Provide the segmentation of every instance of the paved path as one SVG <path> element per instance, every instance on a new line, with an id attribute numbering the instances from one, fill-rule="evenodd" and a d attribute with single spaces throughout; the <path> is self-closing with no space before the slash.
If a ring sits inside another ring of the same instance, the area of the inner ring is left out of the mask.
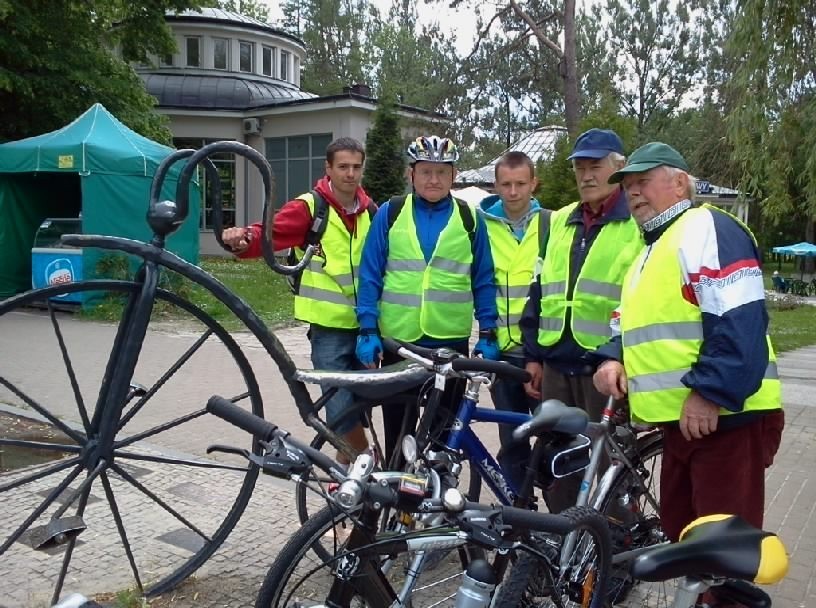
<path id="1" fill-rule="evenodd" d="M 772 590 L 776 608 L 802 608 L 816 605 L 816 478 L 816 399 L 816 348 L 808 348 L 780 357 L 787 425 L 780 454 L 768 474 L 767 528 L 778 530 L 791 552 L 792 566 L 787 580 Z M 291 485 L 264 477 L 259 480 L 247 509 L 222 548 L 175 595 L 172 607 L 251 606 L 266 569 L 289 534 L 296 528 Z M 22 312 L 0 317 L 0 375 L 67 421 L 81 423 L 51 322 L 39 312 Z M 210 338 L 124 429 L 128 436 L 199 408 L 211 394 L 236 395 L 246 389 L 239 368 L 221 342 Z M 153 491 L 163 496 L 206 532 L 213 530 L 234 500 L 242 476 L 236 473 L 131 460 L 125 469 Z M 125 483 L 111 475 L 111 483 L 139 564 L 148 582 L 186 559 L 196 541 L 181 533 L 179 523 Z M 130 585 L 129 570 L 100 484 L 95 484 L 87 510 L 88 529 L 80 537 L 65 588 L 80 591 L 117 590 Z M 0 557 L 0 606 L 45 606 L 59 566 L 59 551 L 36 552 L 19 542 Z M 83 322 L 61 315 L 60 327 L 78 377 L 81 393 L 88 399 L 98 387 L 116 328 L 109 325 Z M 149 438 L 132 449 L 148 457 L 155 455 L 205 457 L 205 447 L 214 442 L 246 446 L 246 435 L 210 416 L 203 417 Z M 235 334 L 261 388 L 266 417 L 305 440 L 312 435 L 299 418 L 278 370 L 251 335 Z M 150 387 L 195 341 L 201 332 L 167 323 L 150 333 L 134 379 Z M 56 483 L 48 478 L 21 491 L 4 493 L 0 509 L 0 539 L 5 539 Z M 302 326 L 276 332 L 297 364 L 308 367 L 308 346 Z M 26 407 L 23 399 L 0 386 L 0 411 L 21 412 Z M 4 484 L 20 472 L 0 478 Z M 487 442 L 496 445 L 494 433 Z"/>

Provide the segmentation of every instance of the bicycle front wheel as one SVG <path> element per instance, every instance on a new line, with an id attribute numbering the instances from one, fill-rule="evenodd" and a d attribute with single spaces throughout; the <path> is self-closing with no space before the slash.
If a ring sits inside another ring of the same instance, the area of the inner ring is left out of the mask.
<path id="1" fill-rule="evenodd" d="M 331 507 L 327 507 L 312 515 L 308 522 L 295 533 L 280 552 L 268 572 L 257 597 L 256 608 L 298 608 L 323 605 L 335 580 L 335 570 L 349 566 L 354 561 L 344 556 L 344 544 L 350 535 L 353 525 L 352 517 Z M 452 607 L 462 574 L 467 565 L 465 549 L 461 548 L 436 557 L 433 565 L 422 566 L 415 584 L 405 587 L 411 565 L 416 566 L 417 553 L 409 551 L 396 555 L 380 556 L 380 567 L 385 579 L 385 587 L 397 595 L 405 588 L 412 606 L 427 606 Z M 356 607 L 379 608 L 383 588 L 365 583 L 348 597 L 348 606 Z M 394 533 L 387 531 L 376 536 L 379 540 Z M 383 607 L 391 605 L 391 599 L 383 603 Z M 317 557 L 318 553 L 329 558 Z"/>
<path id="2" fill-rule="evenodd" d="M 574 549 L 561 566 L 559 536 L 533 534 L 533 543 L 540 552 L 548 557 L 546 560 L 526 552 L 519 557 L 508 573 L 498 592 L 493 606 L 579 608 L 603 608 L 606 598 L 606 589 L 611 569 L 611 544 L 605 518 L 596 511 L 586 507 L 572 507 L 560 513 L 572 521 L 575 537 Z"/>

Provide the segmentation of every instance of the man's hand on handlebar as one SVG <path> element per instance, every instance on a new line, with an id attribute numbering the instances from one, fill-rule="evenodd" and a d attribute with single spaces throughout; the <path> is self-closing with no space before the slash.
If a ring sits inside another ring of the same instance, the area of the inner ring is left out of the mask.
<path id="1" fill-rule="evenodd" d="M 593 383 L 596 389 L 601 393 L 605 395 L 610 395 L 616 399 L 621 399 L 626 395 L 628 387 L 627 382 L 627 377 L 623 366 L 620 362 L 610 359 L 602 363 L 597 369 L 593 377 Z"/>
<path id="2" fill-rule="evenodd" d="M 383 346 L 380 338 L 374 330 L 361 330 L 360 334 L 357 339 L 355 353 L 357 357 L 366 368 L 373 369 L 377 368 L 382 358 Z"/>
<path id="3" fill-rule="evenodd" d="M 225 246 L 228 246 L 235 255 L 245 252 L 249 247 L 251 238 L 251 232 L 247 229 L 243 227 L 226 228 L 222 233 L 222 240 Z"/>

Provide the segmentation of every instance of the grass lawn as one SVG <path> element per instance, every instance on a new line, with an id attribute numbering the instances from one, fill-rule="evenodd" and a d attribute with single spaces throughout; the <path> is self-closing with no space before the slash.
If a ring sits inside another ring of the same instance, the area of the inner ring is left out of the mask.
<path id="1" fill-rule="evenodd" d="M 783 352 L 806 346 L 816 344 L 816 306 L 806 305 L 786 310 L 777 308 L 773 303 L 769 303 L 770 326 L 769 327 L 771 339 L 776 352 Z"/>
<path id="2" fill-rule="evenodd" d="M 245 301 L 249 306 L 268 326 L 273 328 L 293 322 L 293 296 L 284 277 L 273 272 L 262 259 L 252 260 L 236 260 L 231 258 L 205 257 L 200 260 L 200 266 L 219 280 L 231 291 Z M 160 284 L 193 303 L 231 331 L 243 329 L 243 325 L 225 306 L 203 288 L 171 272 Z M 122 302 L 120 298 L 109 298 L 82 312 L 83 317 L 94 320 L 117 321 L 122 315 Z M 154 319 L 160 319 L 178 313 L 178 309 L 158 302 L 154 310 Z M 123 279 L 132 277 L 126 269 L 119 269 L 111 278 Z"/>

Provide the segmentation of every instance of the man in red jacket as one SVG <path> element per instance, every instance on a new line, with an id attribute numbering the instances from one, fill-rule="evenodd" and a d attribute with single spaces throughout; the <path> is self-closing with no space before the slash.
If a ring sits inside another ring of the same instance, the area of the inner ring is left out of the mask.
<path id="1" fill-rule="evenodd" d="M 326 151 L 325 176 L 316 183 L 313 191 L 329 205 L 327 228 L 309 265 L 304 269 L 295 298 L 295 318 L 309 324 L 308 336 L 311 344 L 311 358 L 314 368 L 339 371 L 357 369 L 359 364 L 354 354 L 359 326 L 356 319 L 357 273 L 363 246 L 371 221 L 371 213 L 374 203 L 360 186 L 365 155 L 362 143 L 350 138 L 339 138 L 330 143 Z M 274 215 L 272 234 L 275 250 L 294 248 L 298 259 L 302 258 L 316 205 L 314 193 L 307 192 L 288 202 Z M 345 390 L 339 390 L 326 405 L 328 423 L 358 450 L 366 449 L 368 444 L 363 427 L 357 419 L 339 420 L 353 402 L 353 395 Z M 225 229 L 222 235 L 223 241 L 240 258 L 261 257 L 262 223 L 247 226 Z"/>

